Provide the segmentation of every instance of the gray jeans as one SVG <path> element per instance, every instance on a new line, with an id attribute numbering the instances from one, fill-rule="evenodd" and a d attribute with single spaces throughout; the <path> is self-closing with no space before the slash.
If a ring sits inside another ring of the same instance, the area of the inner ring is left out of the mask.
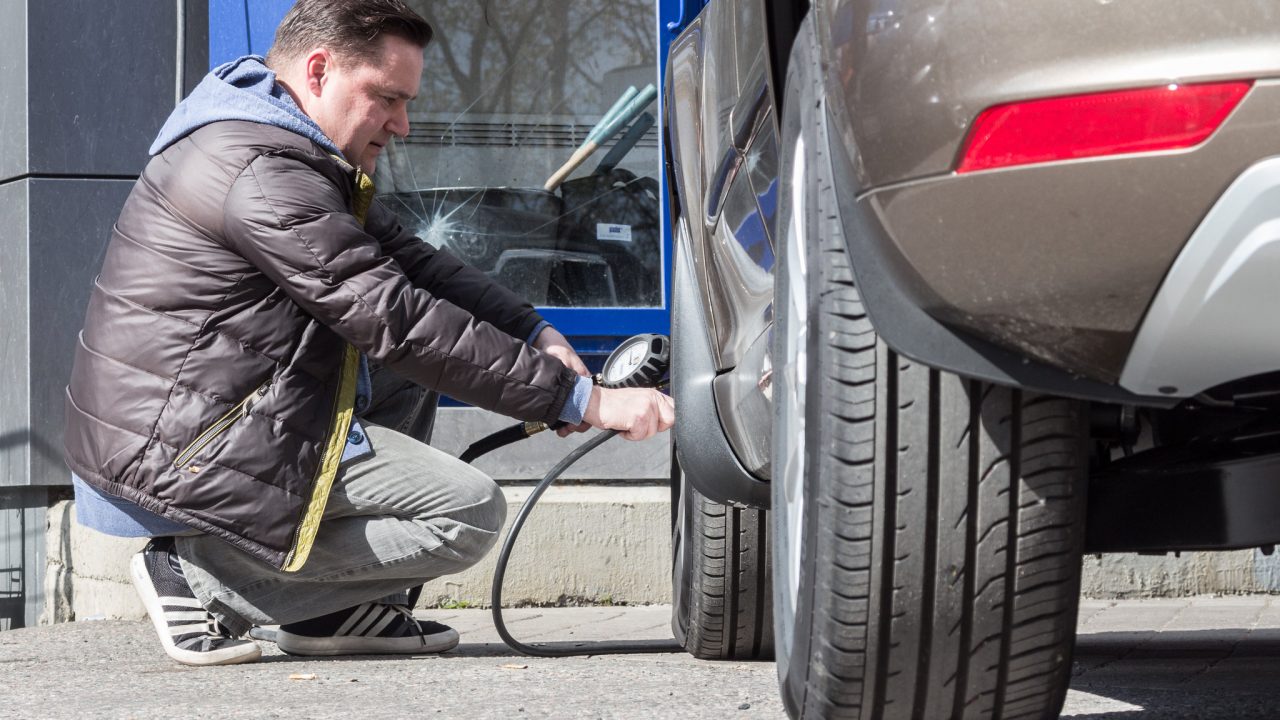
<path id="1" fill-rule="evenodd" d="M 374 449 L 373 455 L 351 461 L 339 470 L 314 546 L 304 567 L 298 572 L 284 573 L 209 535 L 179 536 L 176 547 L 184 572 L 196 596 L 232 633 L 245 634 L 250 626 L 300 621 L 399 593 L 433 578 L 462 571 L 479 561 L 496 543 L 507 509 L 501 490 L 487 475 L 424 443 L 434 419 L 435 395 L 386 371 L 374 369 L 373 402 L 361 419 Z"/>

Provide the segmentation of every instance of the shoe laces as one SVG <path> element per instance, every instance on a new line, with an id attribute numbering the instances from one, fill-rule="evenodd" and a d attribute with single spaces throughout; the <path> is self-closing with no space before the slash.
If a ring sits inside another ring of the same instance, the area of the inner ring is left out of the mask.
<path id="1" fill-rule="evenodd" d="M 402 616 L 409 624 L 420 639 L 420 643 L 425 646 L 427 644 L 427 640 L 421 626 L 413 615 L 411 607 L 405 605 L 396 604 L 388 606 Z"/>

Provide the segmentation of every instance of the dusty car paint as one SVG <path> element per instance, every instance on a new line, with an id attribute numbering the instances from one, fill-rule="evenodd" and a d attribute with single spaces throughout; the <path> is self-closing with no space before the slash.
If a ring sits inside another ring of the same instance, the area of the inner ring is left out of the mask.
<path id="1" fill-rule="evenodd" d="M 670 129 L 675 183 L 680 204 L 678 221 L 686 232 L 677 235 L 679 243 L 685 240 L 706 315 L 709 345 L 716 369 L 733 371 L 714 378 L 710 387 L 725 436 L 746 471 L 759 479 L 768 479 L 771 424 L 767 371 L 773 287 L 773 217 L 777 201 L 777 123 L 764 33 L 762 1 L 754 0 L 742 3 L 712 3 L 672 46 L 669 58 L 667 121 Z"/>
<path id="2" fill-rule="evenodd" d="M 881 216 L 896 245 L 932 296 L 922 306 L 937 318 L 999 343 L 1016 346 L 1031 356 L 1112 383 L 1118 378 L 1138 327 L 1162 278 L 1203 216 L 1230 183 L 1259 158 L 1280 153 L 1280 83 L 1260 81 L 1213 138 L 1194 150 L 1048 164 L 924 180 L 873 191 L 868 197 Z"/>
<path id="3" fill-rule="evenodd" d="M 1202 216 L 1231 181 L 1257 159 L 1280 152 L 1280 109 L 1273 84 L 1261 81 L 1227 121 L 1204 145 L 1188 150 L 1055 163 L 957 176 L 951 170 L 970 124 L 983 108 L 1016 100 L 1166 84 L 1280 76 L 1280 4 L 1259 0 L 1205 3 L 1156 0 L 901 2 L 888 7 L 864 1 L 815 2 L 828 77 L 832 132 L 854 168 L 858 186 L 841 190 L 868 197 L 909 269 L 902 276 L 924 310 L 949 325 L 1061 368 L 1109 383 L 1116 381 L 1139 325 L 1166 271 Z"/>
<path id="4" fill-rule="evenodd" d="M 680 204 L 680 222 L 687 223 L 696 276 L 704 289 L 718 370 L 732 368 L 767 328 L 772 294 L 772 217 L 776 191 L 776 124 L 771 93 L 766 85 L 768 60 L 758 17 L 759 3 L 712 3 L 672 46 L 669 58 L 668 123 L 676 166 L 675 181 Z M 708 37 L 719 46 L 703 47 Z"/>

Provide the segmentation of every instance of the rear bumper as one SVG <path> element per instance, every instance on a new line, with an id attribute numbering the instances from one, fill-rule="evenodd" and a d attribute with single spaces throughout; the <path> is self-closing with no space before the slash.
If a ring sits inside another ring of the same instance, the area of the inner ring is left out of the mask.
<path id="1" fill-rule="evenodd" d="M 1280 81 L 1260 81 L 1215 136 L 1193 150 L 1058 163 L 960 175 L 937 176 L 861 193 L 851 162 L 857 150 L 834 145 L 829 154 L 855 271 L 875 326 L 893 349 L 924 363 L 967 376 L 1082 399 L 1161 406 L 1193 392 L 1160 392 L 1166 385 L 1121 380 L 1142 323 L 1167 273 L 1208 211 L 1235 179 L 1264 157 L 1280 153 Z M 1263 352 L 1278 357 L 1269 345 Z"/>
<path id="2" fill-rule="evenodd" d="M 896 352 L 930 366 L 975 379 L 1062 396 L 1089 400 L 1155 406 L 1171 406 L 1175 402 L 1168 397 L 1139 395 L 1110 383 L 1086 377 L 1053 364 L 1029 358 L 1021 349 L 1009 347 L 943 321 L 929 310 L 937 307 L 919 273 L 898 249 L 881 207 L 872 196 L 858 198 L 852 189 L 857 187 L 849 153 L 833 149 L 825 155 L 830 159 L 832 177 L 851 262 L 863 302 L 879 336 Z M 829 144 L 829 116 L 823 120 L 823 137 L 815 139 Z"/>
<path id="3" fill-rule="evenodd" d="M 1280 369 L 1280 324 L 1276 314 L 1280 309 L 1280 155 L 1255 164 L 1234 181 L 1197 228 L 1166 276 L 1137 334 L 1120 379 L 1121 385 L 1137 393 L 1190 397 L 1218 384 Z"/>

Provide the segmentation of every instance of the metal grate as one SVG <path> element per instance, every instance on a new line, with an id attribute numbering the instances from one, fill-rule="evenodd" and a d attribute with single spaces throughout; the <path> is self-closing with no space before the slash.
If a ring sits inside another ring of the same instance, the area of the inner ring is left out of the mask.
<path id="1" fill-rule="evenodd" d="M 412 124 L 406 143 L 416 145 L 444 147 L 449 146 L 476 147 L 529 147 L 576 148 L 584 141 L 593 125 L 572 123 L 566 124 L 526 123 L 489 123 L 473 122 L 467 123 L 420 122 Z M 638 143 L 637 147 L 654 148 L 658 146 L 657 128 L 651 128 Z"/>
<path id="2" fill-rule="evenodd" d="M 14 490 L 0 489 L 0 631 L 25 627 L 25 620 L 27 597 L 25 580 L 29 570 L 25 566 L 27 541 L 42 541 L 42 537 L 28 537 L 25 512 L 21 501 L 24 488 Z"/>

